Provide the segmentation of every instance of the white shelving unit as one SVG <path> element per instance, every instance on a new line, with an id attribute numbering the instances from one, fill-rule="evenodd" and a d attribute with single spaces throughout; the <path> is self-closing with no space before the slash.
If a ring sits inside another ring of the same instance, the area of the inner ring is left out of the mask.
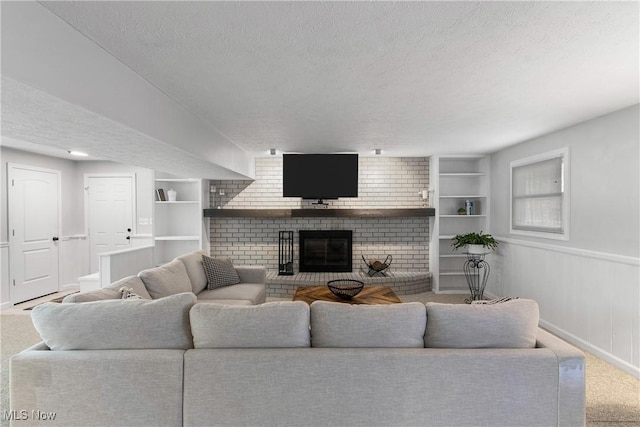
<path id="1" fill-rule="evenodd" d="M 433 290 L 437 293 L 469 293 L 463 270 L 463 265 L 466 259 L 466 253 L 460 249 L 453 251 L 452 238 L 457 234 L 482 231 L 489 234 L 489 157 L 480 155 L 443 155 L 430 158 L 430 182 L 434 184 L 434 205 L 436 212 L 430 249 L 430 270 L 432 274 Z M 465 200 L 472 200 L 474 210 L 472 215 L 458 215 L 457 210 L 465 207 Z"/>
<path id="2" fill-rule="evenodd" d="M 208 206 L 208 183 L 199 179 L 183 178 L 155 175 L 155 187 L 156 193 L 154 207 L 154 236 L 156 260 L 157 265 L 168 262 L 178 256 L 191 251 L 209 248 L 209 241 L 203 217 L 203 209 Z M 162 188 L 166 194 L 171 188 L 177 192 L 176 201 L 158 201 L 157 190 Z"/>

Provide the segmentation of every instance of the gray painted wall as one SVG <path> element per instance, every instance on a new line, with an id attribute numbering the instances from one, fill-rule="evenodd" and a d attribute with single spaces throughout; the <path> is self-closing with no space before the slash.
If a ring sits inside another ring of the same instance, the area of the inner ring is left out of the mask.
<path id="1" fill-rule="evenodd" d="M 640 109 L 637 105 L 517 145 L 491 155 L 491 230 L 494 235 L 541 242 L 568 247 L 627 256 L 638 257 L 640 253 L 640 145 L 639 141 Z M 516 160 L 543 153 L 563 147 L 570 147 L 571 190 L 570 241 L 561 241 L 509 235 L 510 177 L 510 162 Z"/>

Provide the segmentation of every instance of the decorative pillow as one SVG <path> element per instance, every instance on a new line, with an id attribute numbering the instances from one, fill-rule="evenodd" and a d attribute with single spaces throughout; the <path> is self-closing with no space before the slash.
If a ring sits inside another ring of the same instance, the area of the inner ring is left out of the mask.
<path id="1" fill-rule="evenodd" d="M 35 327 L 48 347 L 53 350 L 93 350 L 116 349 L 184 349 L 193 348 L 193 344 L 189 320 L 189 311 L 196 301 L 196 296 L 190 292 L 153 300 L 142 299 L 129 301 L 117 300 L 88 302 L 81 304 L 67 304 L 47 303 L 39 305 L 32 310 L 32 320 Z"/>
<path id="2" fill-rule="evenodd" d="M 184 263 L 188 275 L 192 285 L 192 293 L 198 294 L 207 288 L 207 278 L 204 271 L 202 257 L 205 253 L 201 250 L 179 256 L 176 258 Z"/>
<path id="3" fill-rule="evenodd" d="M 415 347 L 422 348 L 424 344 L 424 334 L 427 321 L 425 305 L 417 302 L 386 305 L 353 305 L 344 303 L 320 301 L 316 301 L 310 304 L 312 347 L 337 347 L 341 348 L 366 347 L 372 347 L 402 348 Z"/>
<path id="4" fill-rule="evenodd" d="M 110 284 L 104 287 L 103 289 L 112 289 L 118 291 L 123 287 L 130 289 L 135 293 L 140 296 L 144 299 L 152 299 L 150 295 L 145 286 L 144 282 L 137 276 L 129 276 L 124 278 Z"/>
<path id="5" fill-rule="evenodd" d="M 124 287 L 123 287 L 118 290 L 122 293 L 121 299 L 126 300 L 132 300 L 143 299 L 141 296 L 133 292 L 133 289 Z"/>
<path id="6" fill-rule="evenodd" d="M 143 282 L 152 299 L 156 299 L 180 293 L 188 292 L 192 292 L 192 288 L 190 280 L 186 271 L 185 265 L 179 260 L 175 260 L 158 267 L 142 271 L 137 274 Z"/>
<path id="7" fill-rule="evenodd" d="M 517 299 L 498 304 L 443 304 L 430 302 L 426 304 L 427 316 L 427 326 L 424 338 L 425 347 L 436 348 L 531 348 L 535 347 L 539 317 L 538 305 L 536 301 L 527 299 Z"/>
<path id="8" fill-rule="evenodd" d="M 283 301 L 250 306 L 240 305 L 229 305 L 214 303 L 199 303 L 193 306 L 190 312 L 191 325 L 195 348 L 285 348 L 310 347 L 309 320 L 309 306 L 301 301 Z"/>
<path id="9" fill-rule="evenodd" d="M 224 286 L 234 285 L 240 283 L 240 279 L 230 259 L 229 258 L 223 259 L 215 259 L 202 254 L 202 260 L 205 273 L 207 280 L 207 289 L 213 289 Z"/>

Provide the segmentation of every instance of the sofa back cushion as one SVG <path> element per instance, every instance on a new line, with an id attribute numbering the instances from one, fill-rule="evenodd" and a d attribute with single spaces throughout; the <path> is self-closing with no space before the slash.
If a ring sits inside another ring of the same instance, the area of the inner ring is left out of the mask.
<path id="1" fill-rule="evenodd" d="M 456 304 L 426 303 L 427 325 L 425 336 L 425 347 L 439 348 L 535 348 L 537 330 L 539 319 L 539 311 L 537 302 L 529 299 L 516 299 L 507 302 L 496 304 Z"/>
<path id="2" fill-rule="evenodd" d="M 189 317 L 189 311 L 196 301 L 195 295 L 190 292 L 155 300 L 134 299 L 124 300 L 95 301 L 82 304 L 71 304 L 47 303 L 35 307 L 32 311 L 32 319 L 35 327 L 48 347 L 55 350 L 146 349 L 184 349 L 193 348 Z"/>
<path id="3" fill-rule="evenodd" d="M 123 298 L 120 289 L 124 287 L 128 289 L 132 289 L 134 293 L 145 299 L 151 299 L 151 298 L 140 278 L 136 276 L 130 276 L 121 279 L 103 288 L 93 291 L 83 292 L 71 294 L 67 296 L 63 299 L 63 303 L 80 303 L 93 301 L 117 299 Z"/>
<path id="4" fill-rule="evenodd" d="M 179 260 L 175 260 L 161 266 L 155 268 L 144 270 L 138 273 L 139 278 L 143 281 L 146 288 L 152 299 L 156 299 L 180 293 L 188 292 L 192 292 L 192 285 L 183 262 Z"/>
<path id="5" fill-rule="evenodd" d="M 392 348 L 423 347 L 426 322 L 426 312 L 424 304 L 415 302 L 411 303 L 384 305 L 354 305 L 336 302 L 316 301 L 311 304 L 311 325 L 312 347 L 387 347 Z"/>
<path id="6" fill-rule="evenodd" d="M 207 302 L 194 305 L 190 313 L 191 325 L 195 348 L 283 348 L 310 347 L 309 320 L 309 308 L 306 303 L 299 301 L 283 301 L 267 303 L 255 306 L 229 305 Z"/>
<path id="7" fill-rule="evenodd" d="M 185 266 L 189 279 L 190 279 L 193 293 L 198 294 L 207 288 L 207 277 L 206 277 L 203 265 L 202 257 L 206 253 L 202 250 L 198 250 L 175 258 L 182 261 Z"/>

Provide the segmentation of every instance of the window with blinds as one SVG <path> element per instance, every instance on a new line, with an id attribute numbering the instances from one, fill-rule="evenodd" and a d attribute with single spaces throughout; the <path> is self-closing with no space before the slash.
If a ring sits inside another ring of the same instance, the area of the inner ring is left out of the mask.
<path id="1" fill-rule="evenodd" d="M 568 239 L 568 212 L 569 208 L 568 183 L 568 148 L 517 161 L 511 163 L 511 233 L 559 239 Z"/>

